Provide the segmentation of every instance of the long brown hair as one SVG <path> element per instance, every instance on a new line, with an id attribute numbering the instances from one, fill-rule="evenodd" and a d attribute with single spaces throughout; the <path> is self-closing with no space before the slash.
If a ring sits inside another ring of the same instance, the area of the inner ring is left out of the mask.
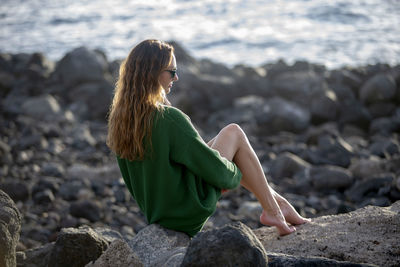
<path id="1" fill-rule="evenodd" d="M 157 40 L 145 40 L 133 48 L 128 56 L 122 63 L 120 67 L 119 77 L 115 87 L 114 97 L 110 109 L 108 120 L 108 129 L 107 144 L 112 151 L 121 158 L 125 158 L 131 160 L 142 160 L 145 156 L 145 145 L 151 141 L 152 117 L 155 109 L 163 109 L 161 104 L 165 101 L 162 87 L 159 81 L 159 76 L 171 63 L 174 50 L 172 46 L 164 42 Z"/>

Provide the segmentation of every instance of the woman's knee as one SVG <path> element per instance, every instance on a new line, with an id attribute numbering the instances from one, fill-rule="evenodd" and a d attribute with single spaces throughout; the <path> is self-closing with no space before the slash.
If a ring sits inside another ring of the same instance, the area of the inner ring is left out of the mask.
<path id="1" fill-rule="evenodd" d="M 246 136 L 244 132 L 239 125 L 235 123 L 231 123 L 223 128 L 221 131 L 224 135 L 227 135 L 237 140 L 245 140 L 246 138 Z"/>

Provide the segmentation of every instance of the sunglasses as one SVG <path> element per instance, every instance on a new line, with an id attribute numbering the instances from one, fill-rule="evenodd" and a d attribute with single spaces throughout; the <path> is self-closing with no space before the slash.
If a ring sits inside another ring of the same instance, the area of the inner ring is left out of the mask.
<path id="1" fill-rule="evenodd" d="M 171 75 L 171 79 L 173 79 L 176 75 L 177 70 L 164 70 L 170 73 Z"/>

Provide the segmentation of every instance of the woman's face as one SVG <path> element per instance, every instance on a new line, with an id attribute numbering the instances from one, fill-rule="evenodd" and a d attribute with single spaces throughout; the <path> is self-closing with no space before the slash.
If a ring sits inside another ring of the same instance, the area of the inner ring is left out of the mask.
<path id="1" fill-rule="evenodd" d="M 160 74 L 159 81 L 165 92 L 167 94 L 170 92 L 173 84 L 173 82 L 178 81 L 178 76 L 176 72 L 177 68 L 175 55 L 173 53 L 171 62 L 167 69 L 165 70 Z"/>

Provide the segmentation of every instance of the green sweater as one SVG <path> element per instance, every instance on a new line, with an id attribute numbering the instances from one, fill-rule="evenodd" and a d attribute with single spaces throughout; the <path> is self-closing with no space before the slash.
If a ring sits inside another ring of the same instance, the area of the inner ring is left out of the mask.
<path id="1" fill-rule="evenodd" d="M 167 228 L 184 232 L 191 236 L 199 232 L 208 218 L 215 211 L 217 202 L 221 194 L 221 189 L 234 189 L 240 182 L 242 174 L 236 165 L 225 158 L 220 156 L 219 152 L 208 147 L 193 126 L 188 116 L 176 108 L 165 106 L 164 111 L 155 113 L 152 131 L 152 153 L 147 152 L 145 159 L 140 161 L 131 161 L 117 157 L 122 176 L 128 189 L 147 218 L 148 223 L 157 223 Z"/>

